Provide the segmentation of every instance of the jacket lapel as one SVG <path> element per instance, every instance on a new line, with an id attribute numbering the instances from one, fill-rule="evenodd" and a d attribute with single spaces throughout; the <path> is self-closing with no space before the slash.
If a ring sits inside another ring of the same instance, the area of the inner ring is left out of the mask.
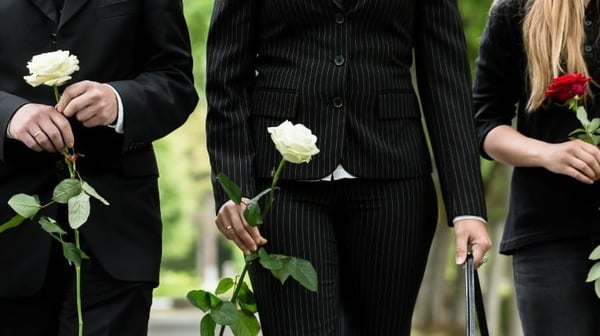
<path id="1" fill-rule="evenodd" d="M 30 0 L 31 4 L 32 3 L 51 20 L 56 23 L 57 21 L 58 23 L 58 15 L 55 4 L 50 0 Z"/>
<path id="2" fill-rule="evenodd" d="M 64 0 L 64 4 L 59 23 L 59 29 L 75 15 L 89 0 Z M 40 1 L 47 1 L 45 0 L 37 0 Z"/>

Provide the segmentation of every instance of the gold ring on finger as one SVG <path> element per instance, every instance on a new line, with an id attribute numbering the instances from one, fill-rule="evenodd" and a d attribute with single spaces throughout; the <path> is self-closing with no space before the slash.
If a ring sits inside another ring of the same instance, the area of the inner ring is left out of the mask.
<path id="1" fill-rule="evenodd" d="M 229 225 L 224 228 L 229 231 L 230 230 L 232 229 L 232 225 Z"/>
<path id="2" fill-rule="evenodd" d="M 43 132 L 40 130 L 39 130 L 35 132 L 32 136 L 35 138 Z"/>

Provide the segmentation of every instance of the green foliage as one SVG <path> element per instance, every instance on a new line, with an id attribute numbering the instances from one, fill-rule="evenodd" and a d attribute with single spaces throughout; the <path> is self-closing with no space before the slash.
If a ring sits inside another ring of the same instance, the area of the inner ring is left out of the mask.
<path id="1" fill-rule="evenodd" d="M 204 87 L 204 83 L 205 63 L 204 59 L 207 33 L 213 4 L 213 0 L 184 0 L 184 10 L 189 30 L 192 48 L 192 52 L 194 59 L 194 71 L 197 87 Z"/>

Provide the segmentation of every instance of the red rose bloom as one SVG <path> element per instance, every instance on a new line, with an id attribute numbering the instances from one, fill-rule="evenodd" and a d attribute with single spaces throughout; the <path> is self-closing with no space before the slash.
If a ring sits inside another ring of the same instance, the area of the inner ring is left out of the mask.
<path id="1" fill-rule="evenodd" d="M 554 79 L 549 85 L 545 93 L 545 97 L 551 97 L 559 101 L 564 102 L 577 96 L 581 97 L 585 94 L 587 83 L 591 78 L 585 76 L 581 74 L 565 74 Z"/>

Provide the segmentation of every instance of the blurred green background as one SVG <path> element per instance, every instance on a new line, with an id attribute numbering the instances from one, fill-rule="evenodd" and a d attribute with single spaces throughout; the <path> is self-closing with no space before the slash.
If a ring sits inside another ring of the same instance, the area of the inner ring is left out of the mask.
<path id="1" fill-rule="evenodd" d="M 190 31 L 195 62 L 195 73 L 196 83 L 201 99 L 197 109 L 184 126 L 165 138 L 155 142 L 161 173 L 160 181 L 164 232 L 164 252 L 162 267 L 161 284 L 155 292 L 155 296 L 168 297 L 183 301 L 188 290 L 200 288 L 212 289 L 216 280 L 223 274 L 235 274 L 241 263 L 240 256 L 232 245 L 220 238 L 214 227 L 214 207 L 209 176 L 210 169 L 205 145 L 204 122 L 206 110 L 206 101 L 204 96 L 205 42 L 213 0 L 184 0 L 185 10 Z M 439 227 L 431 252 L 428 267 L 418 301 L 414 317 L 414 335 L 464 335 L 464 282 L 461 268 L 454 264 L 454 239 L 452 231 L 441 217 Z M 489 215 L 489 230 L 495 245 L 488 254 L 490 261 L 480 269 L 490 330 L 493 335 L 521 336 L 514 301 L 510 258 L 498 255 L 497 250 L 505 214 L 509 169 L 498 164 L 482 161 L 482 174 L 485 184 Z M 464 23 L 471 62 L 475 60 L 479 38 L 487 17 L 491 0 L 458 0 Z"/>

